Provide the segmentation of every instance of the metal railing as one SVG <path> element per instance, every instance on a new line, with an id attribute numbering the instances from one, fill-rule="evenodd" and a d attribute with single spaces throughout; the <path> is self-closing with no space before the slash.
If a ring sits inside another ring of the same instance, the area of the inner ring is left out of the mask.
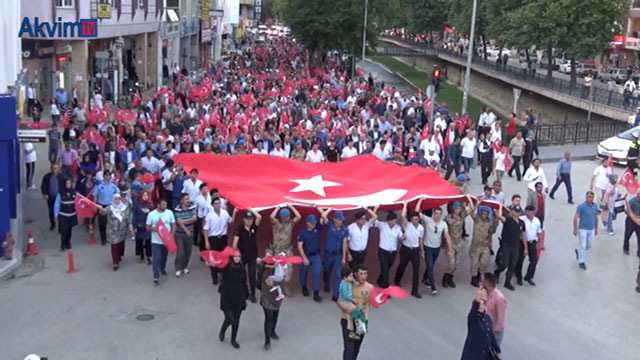
<path id="1" fill-rule="evenodd" d="M 472 60 L 473 65 L 498 75 L 505 75 L 510 78 L 525 82 L 556 92 L 589 101 L 595 104 L 608 106 L 631 111 L 639 102 L 634 101 L 630 94 L 625 96 L 616 91 L 608 91 L 607 89 L 597 88 L 593 85 L 589 88 L 581 84 L 557 78 L 548 77 L 546 68 L 543 74 L 529 70 L 531 69 L 521 67 L 518 58 L 513 59 L 504 64 L 499 64 L 495 61 L 487 60 L 478 56 L 474 56 Z M 441 58 L 450 57 L 465 61 L 467 56 L 465 53 L 448 49 L 438 48 L 426 43 L 417 42 L 387 35 L 381 35 L 380 38 L 391 40 L 417 48 L 421 49 L 423 54 L 428 56 L 434 53 Z M 509 65 L 514 63 L 518 64 L 518 66 Z M 378 54 L 383 54 L 379 50 Z M 594 82 L 599 80 L 593 79 Z"/>
<path id="2" fill-rule="evenodd" d="M 539 146 L 552 145 L 557 145 L 599 142 L 603 140 L 617 135 L 625 130 L 629 129 L 629 125 L 624 122 L 585 122 L 566 124 L 538 125 L 535 133 L 536 141 Z"/>

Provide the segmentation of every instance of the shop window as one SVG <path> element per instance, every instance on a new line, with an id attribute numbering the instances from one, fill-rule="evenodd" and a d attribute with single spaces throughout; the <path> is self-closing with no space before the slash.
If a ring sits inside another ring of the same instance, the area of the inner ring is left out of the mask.
<path id="1" fill-rule="evenodd" d="M 73 8 L 74 6 L 74 0 L 56 0 L 56 7 L 69 8 Z"/>

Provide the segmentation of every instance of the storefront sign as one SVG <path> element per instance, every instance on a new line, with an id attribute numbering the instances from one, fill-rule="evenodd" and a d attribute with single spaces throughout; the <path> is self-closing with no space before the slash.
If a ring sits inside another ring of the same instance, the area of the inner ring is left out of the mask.
<path id="1" fill-rule="evenodd" d="M 624 46 L 626 49 L 633 50 L 640 50 L 640 40 L 639 38 L 627 37 L 625 40 Z"/>
<path id="2" fill-rule="evenodd" d="M 110 19 L 111 17 L 111 6 L 112 5 L 108 4 L 99 3 L 98 5 L 97 3 L 97 18 L 104 19 Z"/>
<path id="3" fill-rule="evenodd" d="M 208 21 L 210 18 L 210 13 L 209 15 L 210 7 L 210 0 L 201 0 L 202 3 L 201 18 L 202 21 Z"/>
<path id="4" fill-rule="evenodd" d="M 56 42 L 55 48 L 56 52 L 56 53 L 60 54 L 71 53 L 72 51 L 72 47 L 70 43 L 71 42 Z"/>
<path id="5" fill-rule="evenodd" d="M 211 42 L 212 37 L 211 22 L 211 18 L 209 18 L 209 19 L 201 21 L 201 43 L 204 43 Z"/>
<path id="6" fill-rule="evenodd" d="M 18 142 L 46 142 L 47 134 L 47 130 L 33 129 L 17 129 L 18 137 Z"/>

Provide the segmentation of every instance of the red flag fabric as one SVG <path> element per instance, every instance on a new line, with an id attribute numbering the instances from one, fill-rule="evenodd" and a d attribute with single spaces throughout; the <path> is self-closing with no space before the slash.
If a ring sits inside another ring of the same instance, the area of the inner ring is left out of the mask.
<path id="1" fill-rule="evenodd" d="M 303 263 L 303 261 L 302 257 L 298 256 L 292 256 L 288 257 L 280 255 L 273 255 L 267 257 L 263 259 L 263 263 L 264 262 L 268 264 L 277 264 L 282 265 L 289 264 L 298 265 L 302 263 Z"/>
<path id="2" fill-rule="evenodd" d="M 627 167 L 620 177 L 618 183 L 626 188 L 629 193 L 635 195 L 638 191 L 638 189 L 640 186 L 634 174 L 630 171 Z"/>
<path id="3" fill-rule="evenodd" d="M 132 102 L 132 109 L 135 109 L 137 107 L 141 100 L 140 95 L 138 91 L 137 90 L 134 94 Z"/>
<path id="4" fill-rule="evenodd" d="M 87 140 L 87 141 L 91 143 L 92 142 L 96 144 L 99 148 L 103 148 L 105 144 L 105 140 L 98 132 L 94 127 L 89 127 L 85 132 L 83 135 Z"/>
<path id="5" fill-rule="evenodd" d="M 538 236 L 537 249 L 537 258 L 539 262 L 540 258 L 541 254 L 545 247 L 546 231 L 543 230 Z"/>
<path id="6" fill-rule="evenodd" d="M 147 184 L 154 183 L 162 177 L 159 175 L 154 175 L 150 173 L 146 173 L 142 175 L 140 175 L 140 179 L 142 182 Z"/>
<path id="7" fill-rule="evenodd" d="M 502 147 L 502 143 L 500 139 L 495 139 L 497 140 L 493 142 L 492 147 L 495 151 L 501 151 Z"/>
<path id="8" fill-rule="evenodd" d="M 614 163 L 613 164 L 613 159 L 611 154 L 609 154 L 608 161 L 608 167 L 611 169 L 613 169 Z"/>
<path id="9" fill-rule="evenodd" d="M 232 257 L 236 250 L 228 246 L 222 251 L 216 251 L 206 250 L 199 253 L 202 258 L 208 266 L 212 266 L 220 268 L 224 268 L 228 264 L 230 255 Z"/>
<path id="10" fill-rule="evenodd" d="M 80 194 L 81 193 L 76 193 L 75 201 L 76 213 L 78 218 L 91 218 L 95 215 L 97 208 L 96 204 Z"/>
<path id="11" fill-rule="evenodd" d="M 118 152 L 122 153 L 127 148 L 127 144 L 123 137 L 121 136 L 117 136 L 117 148 Z"/>
<path id="12" fill-rule="evenodd" d="M 174 254 L 177 250 L 177 245 L 173 236 L 169 231 L 164 222 L 160 219 L 156 226 L 156 231 L 158 236 L 162 241 L 164 245 L 167 249 L 169 253 Z"/>
<path id="13" fill-rule="evenodd" d="M 199 178 L 207 183 L 216 184 L 221 194 L 235 206 L 242 209 L 252 208 L 261 210 L 287 204 L 310 207 L 314 205 L 338 209 L 352 209 L 368 206 L 382 205 L 383 210 L 401 209 L 404 201 L 413 201 L 422 197 L 425 208 L 435 207 L 451 201 L 464 199 L 453 185 L 446 181 L 434 170 L 417 167 L 398 167 L 394 164 L 381 162 L 372 155 L 358 156 L 339 163 L 310 163 L 275 157 L 259 157 L 248 155 L 230 157 L 218 155 L 182 153 L 173 157 L 176 163 L 184 166 L 187 172 L 196 167 L 199 171 Z M 261 182 L 246 176 L 247 173 L 261 174 Z M 226 169 L 222 173 L 219 169 Z"/>
<path id="14" fill-rule="evenodd" d="M 391 286 L 385 289 L 381 289 L 376 287 L 375 286 L 369 297 L 369 301 L 373 308 L 378 308 L 385 303 L 389 297 L 401 298 L 405 298 L 409 296 L 409 293 L 405 290 L 398 286 Z"/>
<path id="15" fill-rule="evenodd" d="M 506 148 L 505 151 L 505 161 L 504 159 L 505 167 L 505 171 L 509 171 L 511 168 L 513 164 L 512 157 L 511 159 L 509 148 Z"/>
<path id="16" fill-rule="evenodd" d="M 33 122 L 29 122 L 27 123 L 23 123 L 19 124 L 23 127 L 25 127 L 31 129 L 44 129 L 48 127 L 49 125 L 50 124 L 39 122 L 37 123 Z"/>

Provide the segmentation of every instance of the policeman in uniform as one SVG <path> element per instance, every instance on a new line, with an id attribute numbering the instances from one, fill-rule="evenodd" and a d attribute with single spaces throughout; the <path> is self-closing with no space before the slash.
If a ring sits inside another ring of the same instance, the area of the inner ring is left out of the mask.
<path id="1" fill-rule="evenodd" d="M 507 270 L 505 283 L 504 287 L 513 291 L 515 289 L 511 283 L 511 279 L 516 269 L 519 259 L 523 256 L 524 246 L 526 246 L 525 226 L 520 217 L 522 210 L 519 206 L 512 206 L 509 208 L 510 214 L 505 218 L 502 214 L 502 208 L 498 209 L 497 217 L 503 224 L 501 240 L 501 248 L 499 252 L 501 259 L 499 266 L 494 272 L 497 282 L 501 273 L 506 269 Z"/>
<path id="2" fill-rule="evenodd" d="M 305 227 L 300 232 L 298 236 L 298 250 L 303 260 L 303 264 L 300 265 L 300 280 L 303 296 L 309 296 L 309 292 L 307 286 L 307 276 L 310 267 L 312 272 L 314 290 L 313 299 L 317 302 L 323 301 L 319 294 L 322 266 L 320 234 L 320 227 L 316 216 L 312 214 L 307 216 Z"/>
<path id="3" fill-rule="evenodd" d="M 336 211 L 333 215 L 333 221 L 329 222 L 328 216 L 330 209 L 321 210 L 321 215 L 320 224 L 328 224 L 326 233 L 327 233 L 326 245 L 324 263 L 324 292 L 330 292 L 331 284 L 331 276 L 333 270 L 333 291 L 332 300 L 335 301 L 338 299 L 338 292 L 341 276 L 342 266 L 346 264 L 347 260 L 347 246 L 348 232 L 344 223 L 345 217 L 343 211 Z"/>
<path id="4" fill-rule="evenodd" d="M 484 272 L 489 264 L 490 256 L 489 247 L 492 233 L 491 233 L 493 222 L 489 216 L 491 209 L 486 206 L 480 206 L 477 215 L 475 211 L 475 206 L 471 204 L 470 214 L 474 220 L 473 235 L 472 242 L 470 248 L 472 285 L 479 288 L 480 280 L 480 274 Z"/>
<path id="5" fill-rule="evenodd" d="M 462 244 L 463 236 L 463 230 L 466 217 L 469 213 L 464 205 L 459 202 L 454 202 L 451 207 L 452 209 L 450 213 L 444 219 L 447 224 L 453 248 L 453 257 L 448 258 L 448 260 L 442 282 L 443 287 L 448 287 L 455 288 L 456 286 L 452 279 L 460 263 L 460 256 L 462 253 L 463 248 Z"/>
<path id="6" fill-rule="evenodd" d="M 632 141 L 629 148 L 627 156 L 627 167 L 637 176 L 638 163 L 637 165 L 638 156 L 640 151 L 640 144 L 638 143 L 638 139 L 640 135 L 638 132 L 632 132 Z"/>

